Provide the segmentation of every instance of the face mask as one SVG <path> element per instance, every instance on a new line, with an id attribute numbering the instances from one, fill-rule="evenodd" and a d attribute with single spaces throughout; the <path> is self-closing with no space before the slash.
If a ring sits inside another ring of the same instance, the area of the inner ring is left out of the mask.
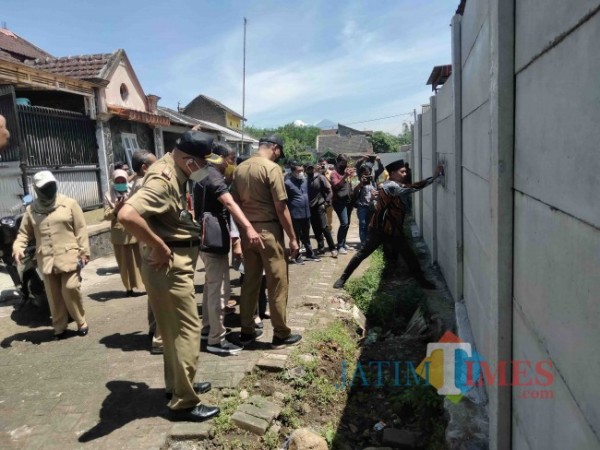
<path id="1" fill-rule="evenodd" d="M 305 179 L 305 175 L 304 172 L 299 172 L 301 173 L 293 173 L 293 175 L 296 179 L 303 180 Z"/>
<path id="2" fill-rule="evenodd" d="M 128 191 L 128 184 L 126 183 L 115 183 L 114 186 L 115 191 L 119 192 L 120 193 L 124 193 Z"/>
<path id="3" fill-rule="evenodd" d="M 58 187 L 57 188 L 57 183 L 51 182 L 50 182 L 39 188 L 37 189 L 37 193 L 41 196 L 48 199 L 54 198 L 56 196 Z"/>

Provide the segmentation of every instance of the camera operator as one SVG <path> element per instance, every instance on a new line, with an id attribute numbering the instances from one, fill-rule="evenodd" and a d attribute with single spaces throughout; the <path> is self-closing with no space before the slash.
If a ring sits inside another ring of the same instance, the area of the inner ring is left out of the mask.
<path id="1" fill-rule="evenodd" d="M 348 166 L 348 156 L 344 154 L 339 154 L 336 159 L 336 169 L 331 172 L 331 182 L 333 193 L 333 197 L 332 206 L 338 217 L 340 224 L 337 234 L 337 249 L 339 254 L 348 254 L 348 248 L 346 244 L 346 238 L 349 227 L 352 208 L 352 185 L 351 180 L 356 173 L 354 168 Z"/>
<path id="2" fill-rule="evenodd" d="M 368 226 L 376 206 L 377 194 L 377 180 L 384 169 L 378 156 L 374 155 L 365 155 L 362 159 L 357 162 L 356 168 L 359 175 L 359 183 L 354 189 L 353 193 L 354 205 L 356 209 L 359 222 L 359 234 L 361 247 L 363 247 L 367 238 Z M 378 168 L 373 172 L 375 162 Z"/>

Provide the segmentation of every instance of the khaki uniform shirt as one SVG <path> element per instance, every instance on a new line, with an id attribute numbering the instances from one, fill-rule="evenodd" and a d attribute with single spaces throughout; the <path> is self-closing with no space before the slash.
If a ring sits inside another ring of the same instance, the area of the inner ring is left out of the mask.
<path id="1" fill-rule="evenodd" d="M 239 205 L 250 222 L 259 222 L 278 221 L 275 205 L 275 201 L 286 201 L 287 197 L 282 171 L 279 165 L 262 156 L 257 155 L 250 158 L 238 166 L 235 172 L 231 190 L 231 194 Z"/>
<path id="2" fill-rule="evenodd" d="M 27 207 L 25 214 L 21 223 L 17 238 L 13 245 L 13 251 L 23 251 L 31 240 L 36 239 L 36 254 L 39 267 L 45 275 L 60 272 L 69 272 L 77 270 L 78 259 L 83 256 L 89 257 L 90 253 L 87 227 L 81 208 L 74 199 L 58 194 L 56 201 L 56 209 L 49 214 L 40 214 L 33 211 L 31 205 Z"/>
<path id="3" fill-rule="evenodd" d="M 199 225 L 193 219 L 187 208 L 185 185 L 188 180 L 187 176 L 175 163 L 170 153 L 168 153 L 150 167 L 144 179 L 143 186 L 125 202 L 134 208 L 148 223 L 153 232 L 166 242 L 171 241 L 197 240 L 199 236 Z"/>
<path id="4" fill-rule="evenodd" d="M 104 220 L 111 220 L 111 243 L 118 245 L 125 245 L 137 243 L 137 239 L 126 231 L 123 226 L 118 220 L 114 212 L 115 209 L 108 193 L 104 196 Z"/>

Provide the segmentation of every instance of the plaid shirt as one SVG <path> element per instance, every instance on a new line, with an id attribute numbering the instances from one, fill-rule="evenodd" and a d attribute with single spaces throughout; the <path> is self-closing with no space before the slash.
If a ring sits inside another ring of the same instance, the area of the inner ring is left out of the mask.
<path id="1" fill-rule="evenodd" d="M 403 185 L 391 180 L 385 182 L 379 190 L 379 195 L 377 205 L 369 226 L 370 229 L 376 230 L 388 235 L 392 236 L 401 234 L 406 213 L 408 206 L 408 196 L 430 185 L 438 177 L 430 177 L 425 180 L 409 185 Z"/>

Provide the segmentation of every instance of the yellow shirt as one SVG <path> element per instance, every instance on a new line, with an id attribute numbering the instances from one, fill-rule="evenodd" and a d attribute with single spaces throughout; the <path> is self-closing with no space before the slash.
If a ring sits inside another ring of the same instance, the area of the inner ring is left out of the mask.
<path id="1" fill-rule="evenodd" d="M 150 167 L 144 179 L 143 186 L 125 202 L 134 208 L 142 217 L 146 219 L 152 231 L 165 241 L 182 241 L 199 239 L 199 224 L 193 220 L 191 215 L 187 210 L 186 193 L 185 186 L 188 181 L 188 177 L 175 163 L 170 153 L 168 153 Z"/>
<path id="2" fill-rule="evenodd" d="M 231 190 L 232 195 L 250 222 L 259 222 L 278 221 L 275 205 L 275 201 L 286 201 L 287 197 L 282 171 L 279 165 L 262 156 L 255 155 L 238 166 L 235 172 Z"/>

